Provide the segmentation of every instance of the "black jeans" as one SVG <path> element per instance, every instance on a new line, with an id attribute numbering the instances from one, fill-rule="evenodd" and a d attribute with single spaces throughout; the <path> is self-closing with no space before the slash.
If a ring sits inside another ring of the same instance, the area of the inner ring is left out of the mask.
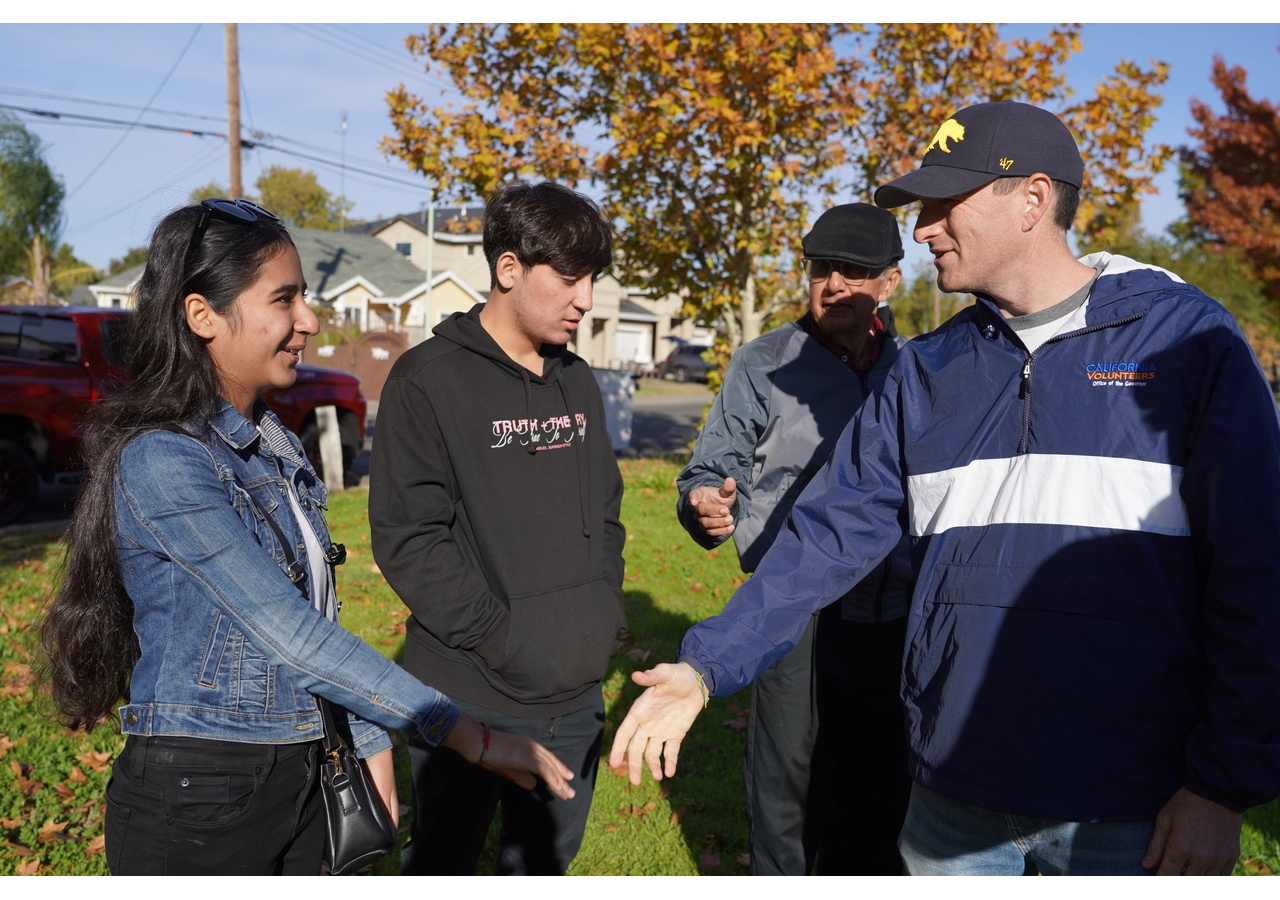
<path id="1" fill-rule="evenodd" d="M 319 874 L 325 834 L 325 814 L 319 792 L 318 764 L 321 742 L 277 745 L 236 743 L 193 738 L 129 736 L 123 752 L 115 761 L 106 794 L 105 838 L 107 863 L 112 875 L 226 875 Z"/>
<path id="2" fill-rule="evenodd" d="M 527 736 L 547 747 L 574 772 L 575 797 L 568 801 L 556 799 L 541 782 L 529 792 L 502 776 L 467 762 L 454 751 L 411 740 L 409 746 L 413 772 L 413 813 L 409 843 L 403 851 L 401 875 L 473 875 L 496 809 L 501 803 L 501 826 L 496 875 L 563 875 L 580 847 L 591 804 L 603 735 L 603 701 L 600 688 L 593 688 L 576 709 L 555 718 L 529 719 L 509 716 L 462 701 L 455 701 L 463 711 L 495 728 Z"/>
<path id="3" fill-rule="evenodd" d="M 908 769 L 908 748 L 900 687 L 907 618 L 873 624 L 842 620 L 838 603 L 821 613 L 815 643 L 820 726 L 814 757 L 813 790 L 827 801 L 816 868 L 818 875 L 900 875 L 904 871 L 897 844 L 912 791 Z"/>

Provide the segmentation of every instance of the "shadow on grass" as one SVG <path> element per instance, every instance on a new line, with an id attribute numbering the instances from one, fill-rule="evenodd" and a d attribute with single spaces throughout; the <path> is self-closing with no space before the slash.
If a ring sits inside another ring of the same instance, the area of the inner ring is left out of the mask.
<path id="1" fill-rule="evenodd" d="M 623 775 L 614 775 L 601 768 L 592 819 L 604 819 L 604 843 L 627 844 L 610 850 L 613 873 L 642 875 L 703 874 L 744 874 L 747 846 L 742 771 L 747 694 L 712 700 L 681 746 L 677 775 L 656 784 L 647 773 L 641 785 L 633 788 Z M 631 681 L 630 673 L 674 660 L 680 639 L 697 619 L 659 608 L 647 592 L 631 590 L 624 597 L 629 626 L 613 656 L 605 680 L 606 724 L 604 755 L 606 760 L 618 725 L 642 689 Z M 675 859 L 673 840 L 683 845 L 684 860 Z"/>

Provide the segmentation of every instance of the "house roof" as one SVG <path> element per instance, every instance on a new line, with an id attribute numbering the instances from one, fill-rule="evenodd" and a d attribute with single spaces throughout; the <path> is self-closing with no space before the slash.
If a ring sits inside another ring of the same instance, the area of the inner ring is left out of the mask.
<path id="1" fill-rule="evenodd" d="M 146 264 L 140 264 L 121 271 L 105 279 L 94 283 L 91 287 L 102 288 L 113 288 L 123 290 L 130 288 L 140 277 Z"/>
<path id="2" fill-rule="evenodd" d="M 407 213 L 347 227 L 344 232 L 351 233 L 373 235 L 381 231 L 393 223 L 402 222 L 425 234 L 427 233 L 426 214 L 424 210 Z M 436 235 L 440 237 L 456 234 L 450 228 L 451 224 L 463 219 L 482 220 L 485 208 L 481 206 L 465 207 L 450 206 L 437 208 L 434 213 L 434 224 Z"/>
<path id="3" fill-rule="evenodd" d="M 365 235 L 315 229 L 293 228 L 290 232 L 298 251 L 310 293 L 314 297 L 326 299 L 325 295 L 338 287 L 354 283 L 357 279 L 384 297 L 397 298 L 424 282 L 424 273 L 413 265 L 400 253 L 375 238 Z M 144 268 L 140 264 L 94 284 L 92 288 L 126 290 L 133 286 Z"/>
<path id="4" fill-rule="evenodd" d="M 619 319 L 631 321 L 658 322 L 662 318 L 629 299 L 623 297 L 619 302 Z"/>
<path id="5" fill-rule="evenodd" d="M 296 228 L 290 230 L 299 253 L 310 294 L 315 297 L 325 298 L 326 294 L 359 278 L 386 297 L 399 297 L 424 282 L 424 273 L 412 264 L 400 253 L 379 240 L 365 234 Z"/>

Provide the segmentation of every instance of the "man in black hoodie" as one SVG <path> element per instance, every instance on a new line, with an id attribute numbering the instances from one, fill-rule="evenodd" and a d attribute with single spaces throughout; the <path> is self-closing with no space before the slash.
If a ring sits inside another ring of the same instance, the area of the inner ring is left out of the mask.
<path id="1" fill-rule="evenodd" d="M 622 481 L 606 430 L 601 395 L 588 365 L 565 347 L 591 303 L 594 279 L 612 262 L 609 228 L 590 199 L 561 186 L 548 182 L 504 186 L 487 203 L 483 244 L 492 279 L 488 302 L 441 322 L 431 338 L 398 359 L 381 394 L 371 470 L 369 513 L 375 558 L 386 579 L 413 613 L 406 625 L 405 668 L 448 695 L 478 721 L 539 740 L 575 771 L 576 798 L 559 802 L 541 786 L 530 793 L 446 750 L 410 742 L 414 786 L 411 840 L 403 856 L 403 874 L 472 874 L 499 801 L 503 809 L 498 874 L 563 874 L 580 846 L 594 785 L 605 720 L 600 686 L 617 632 L 625 624 L 621 601 L 624 531 L 619 521 Z"/>

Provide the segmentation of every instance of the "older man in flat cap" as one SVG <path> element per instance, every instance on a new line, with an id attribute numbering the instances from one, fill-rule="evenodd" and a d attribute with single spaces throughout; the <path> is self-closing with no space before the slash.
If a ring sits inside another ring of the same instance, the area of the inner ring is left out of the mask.
<path id="1" fill-rule="evenodd" d="M 753 683 L 744 765 L 752 874 L 808 874 L 816 863 L 819 874 L 900 874 L 902 864 L 895 844 L 909 796 L 904 728 L 898 692 L 906 609 L 912 586 L 908 543 L 904 539 L 896 552 L 821 615 L 813 614 L 797 646 Z M 743 346 L 732 359 L 690 461 L 677 480 L 679 519 L 695 541 L 709 550 L 733 536 L 743 571 L 751 573 L 778 533 L 795 498 L 826 459 L 853 413 L 884 381 L 901 343 L 878 311 L 898 286 L 903 250 L 897 222 L 891 214 L 867 203 L 852 203 L 825 210 L 802 241 L 810 304 L 807 314 Z"/>

